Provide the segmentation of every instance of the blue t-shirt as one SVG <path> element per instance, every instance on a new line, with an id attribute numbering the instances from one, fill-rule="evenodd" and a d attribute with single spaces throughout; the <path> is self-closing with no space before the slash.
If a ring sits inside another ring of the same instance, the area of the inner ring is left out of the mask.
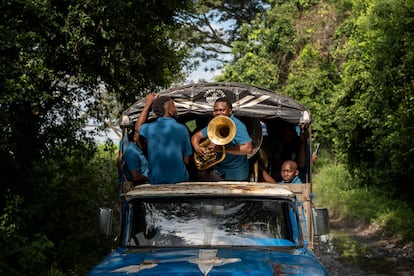
<path id="1" fill-rule="evenodd" d="M 302 184 L 302 182 L 299 176 L 295 176 L 292 180 L 293 181 L 286 183 L 288 182 L 286 182 L 283 180 L 279 182 L 282 183 L 290 184 L 288 183 L 293 184 Z"/>
<path id="2" fill-rule="evenodd" d="M 147 139 L 148 158 L 148 162 L 150 170 L 149 175 L 149 181 L 151 184 L 174 183 L 181 182 L 189 180 L 189 175 L 183 159 L 184 156 L 189 156 L 193 153 L 188 130 L 184 125 L 178 123 L 174 118 L 164 117 L 160 117 L 154 122 L 143 124 L 140 129 L 140 135 Z"/>
<path id="3" fill-rule="evenodd" d="M 148 162 L 141 149 L 133 142 L 129 142 L 127 146 L 125 146 L 124 151 L 124 161 L 125 163 L 124 168 L 124 172 L 126 177 L 128 181 L 131 181 L 131 176 L 130 172 L 136 170 L 138 171 L 145 176 L 149 177 L 148 176 L 149 173 Z"/>
<path id="4" fill-rule="evenodd" d="M 226 156 L 224 160 L 216 165 L 215 168 L 219 174 L 224 176 L 225 180 L 236 181 L 244 181 L 249 179 L 249 165 L 247 155 L 237 155 L 226 153 Z M 233 145 L 237 145 L 244 144 L 248 142 L 253 142 L 249 135 L 246 127 L 244 123 L 242 122 L 232 114 L 230 117 L 233 121 L 236 127 L 236 134 L 233 140 L 228 144 Z M 204 137 L 208 137 L 207 132 L 207 127 L 202 129 L 202 133 Z"/>

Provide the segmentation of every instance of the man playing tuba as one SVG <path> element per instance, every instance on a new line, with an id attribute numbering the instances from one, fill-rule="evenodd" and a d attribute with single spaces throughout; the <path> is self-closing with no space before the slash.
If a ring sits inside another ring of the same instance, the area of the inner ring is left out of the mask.
<path id="1" fill-rule="evenodd" d="M 213 114 L 216 118 L 219 116 L 227 116 L 234 122 L 235 130 L 230 129 L 230 132 L 235 131 L 234 138 L 227 142 L 225 138 L 221 139 L 213 139 L 208 132 L 210 124 L 197 132 L 191 137 L 191 141 L 196 155 L 205 156 L 210 151 L 225 153 L 225 158 L 220 162 L 214 163 L 213 170 L 220 178 L 212 177 L 213 179 L 218 180 L 241 181 L 247 181 L 249 178 L 249 164 L 247 155 L 252 153 L 253 149 L 252 140 L 248 133 L 247 129 L 244 123 L 232 114 L 232 104 L 228 98 L 224 97 L 218 99 L 215 101 Z M 210 142 L 205 147 L 201 142 L 209 137 Z M 219 145 L 214 141 L 221 140 L 226 141 L 226 145 Z"/>

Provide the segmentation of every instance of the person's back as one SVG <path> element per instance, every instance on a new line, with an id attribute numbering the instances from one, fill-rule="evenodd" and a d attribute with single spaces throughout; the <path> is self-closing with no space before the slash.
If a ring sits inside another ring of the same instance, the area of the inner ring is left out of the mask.
<path id="1" fill-rule="evenodd" d="M 188 130 L 185 126 L 177 122 L 174 117 L 178 114 L 173 101 L 167 97 L 160 97 L 156 98 L 153 94 L 149 94 L 143 111 L 138 121 L 136 129 L 139 131 L 139 135 L 146 138 L 149 168 L 150 168 L 149 179 L 150 184 L 175 183 L 189 180 L 189 175 L 186 166 L 188 164 L 192 151 Z M 158 118 L 153 122 L 142 124 L 146 118 L 151 105 Z"/>
<path id="2" fill-rule="evenodd" d="M 191 154 L 191 147 L 189 147 L 189 135 L 186 127 L 176 122 L 174 118 L 160 117 L 156 121 L 142 125 L 140 133 L 147 138 L 148 160 L 151 170 L 149 175 L 150 183 L 152 184 L 169 183 L 175 183 L 184 181 L 188 181 L 189 177 L 186 167 L 186 165 L 183 160 L 183 155 L 187 155 Z"/>

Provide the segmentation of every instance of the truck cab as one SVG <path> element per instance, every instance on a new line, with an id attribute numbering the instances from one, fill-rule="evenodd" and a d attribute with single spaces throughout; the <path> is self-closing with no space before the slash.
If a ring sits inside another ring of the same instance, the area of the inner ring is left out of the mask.
<path id="1" fill-rule="evenodd" d="M 213 182 L 195 177 L 197 170 L 190 173 L 190 182 L 154 185 L 146 184 L 137 186 L 121 195 L 119 246 L 100 263 L 90 271 L 88 275 L 285 275 L 327 275 L 326 271 L 314 253 L 315 243 L 313 237 L 329 233 L 329 223 L 327 209 L 314 206 L 312 193 L 311 160 L 311 116 L 306 108 L 292 99 L 258 87 L 235 83 L 204 83 L 173 87 L 160 93 L 170 96 L 174 101 L 178 111 L 177 120 L 187 125 L 190 132 L 195 131 L 197 121 L 210 122 L 215 99 L 225 96 L 232 99 L 234 114 L 246 124 L 253 141 L 254 151 L 249 157 L 250 167 L 250 181 L 223 181 Z M 281 137 L 277 130 L 287 126 L 295 130 L 298 136 L 306 131 L 304 165 L 301 169 L 302 184 L 267 183 L 260 175 L 261 169 L 277 177 L 276 167 L 275 154 L 270 152 Z M 97 226 L 102 234 L 109 235 L 111 231 L 113 209 L 101 208 Z M 125 111 L 127 125 L 132 126 L 144 106 L 142 99 Z"/>

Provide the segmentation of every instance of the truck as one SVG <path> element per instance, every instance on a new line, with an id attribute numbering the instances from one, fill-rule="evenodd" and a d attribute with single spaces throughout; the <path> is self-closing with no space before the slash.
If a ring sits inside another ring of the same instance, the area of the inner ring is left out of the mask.
<path id="1" fill-rule="evenodd" d="M 174 86 L 159 93 L 173 98 L 178 114 L 176 120 L 186 125 L 191 133 L 197 129 L 199 121 L 205 123 L 211 121 L 214 101 L 222 96 L 231 99 L 234 115 L 244 122 L 253 141 L 253 152 L 248 156 L 250 165 L 250 181 L 210 181 L 192 177 L 191 171 L 189 181 L 175 184 L 140 185 L 120 194 L 119 245 L 87 274 L 90 275 L 298 275 L 329 275 L 316 254 L 317 236 L 329 234 L 329 217 L 327 208 L 315 206 L 312 188 L 312 118 L 309 110 L 294 99 L 267 89 L 247 84 L 216 82 Z M 281 139 L 280 129 L 288 125 L 297 131 L 297 137 L 305 132 L 305 163 L 301 171 L 302 184 L 270 183 L 262 180 L 260 170 L 266 170 L 270 175 L 274 169 L 272 146 Z M 121 127 L 133 127 L 146 102 L 143 98 L 126 110 L 120 120 Z M 98 231 L 107 236 L 111 235 L 114 209 L 103 207 L 99 210 Z M 150 112 L 148 120 L 155 119 L 155 115 Z"/>

